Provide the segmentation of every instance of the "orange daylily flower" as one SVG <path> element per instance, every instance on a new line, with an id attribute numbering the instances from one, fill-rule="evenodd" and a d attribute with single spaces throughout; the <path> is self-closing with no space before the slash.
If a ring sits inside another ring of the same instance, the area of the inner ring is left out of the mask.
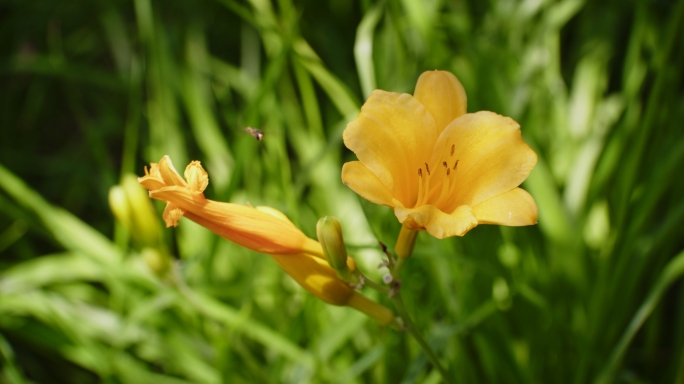
<path id="1" fill-rule="evenodd" d="M 180 176 L 173 166 L 170 157 L 166 156 L 158 163 L 152 163 L 149 170 L 145 170 L 146 175 L 137 180 L 149 190 L 150 197 L 167 202 L 163 215 L 167 227 L 177 226 L 180 219 L 184 216 L 237 244 L 255 251 L 268 254 L 296 281 L 309 292 L 329 304 L 349 306 L 361 311 L 383 324 L 389 324 L 394 321 L 394 315 L 389 309 L 370 300 L 356 291 L 346 282 L 337 277 L 335 270 L 327 263 L 320 243 L 308 237 L 302 232 L 281 212 L 271 207 L 253 207 L 213 201 L 205 198 L 203 192 L 208 185 L 208 175 L 198 160 L 191 162 L 184 172 L 184 178 Z M 349 270 L 356 270 L 356 265 L 353 259 L 347 258 Z"/>
<path id="2" fill-rule="evenodd" d="M 359 160 L 345 163 L 342 172 L 342 181 L 358 194 L 371 202 L 392 207 L 398 220 L 409 230 L 423 230 L 440 239 L 452 236 L 461 236 L 479 224 L 496 224 L 514 226 L 531 225 L 537 223 L 537 206 L 531 195 L 518 187 L 527 177 L 537 162 L 537 155 L 522 139 L 519 125 L 510 118 L 486 111 L 466 114 L 466 94 L 461 84 L 453 74 L 443 71 L 427 71 L 420 76 L 413 96 L 376 90 L 370 95 L 357 118 L 348 124 L 343 135 L 345 145 L 356 154 Z"/>
<path id="3" fill-rule="evenodd" d="M 162 215 L 167 227 L 177 226 L 180 218 L 184 216 L 234 243 L 261 253 L 274 254 L 288 254 L 307 252 L 324 258 L 320 243 L 309 238 L 288 220 L 284 220 L 272 212 L 276 209 L 265 207 L 253 207 L 230 203 L 219 202 L 206 199 L 203 193 L 208 184 L 208 175 L 201 165 L 199 161 L 192 161 L 184 172 L 185 180 L 178 174 L 168 156 L 164 156 L 159 163 L 152 163 L 145 176 L 139 178 L 139 182 L 149 190 L 150 197 L 168 203 Z"/>

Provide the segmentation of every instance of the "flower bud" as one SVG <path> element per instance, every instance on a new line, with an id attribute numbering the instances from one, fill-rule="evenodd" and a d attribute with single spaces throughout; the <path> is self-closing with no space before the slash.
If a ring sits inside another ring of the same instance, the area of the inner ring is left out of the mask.
<path id="1" fill-rule="evenodd" d="M 325 256 L 328 262 L 340 278 L 348 282 L 353 282 L 355 279 L 350 270 L 347 263 L 347 253 L 343 238 L 341 227 L 339 221 L 335 218 L 331 216 L 325 216 L 318 221 L 316 228 L 318 240 L 322 247 Z"/>
<path id="2" fill-rule="evenodd" d="M 123 176 L 121 184 L 125 191 L 132 213 L 132 224 L 135 230 L 131 232 L 135 238 L 142 244 L 157 246 L 161 243 L 162 233 L 158 217 L 146 190 L 138 183 L 135 175 L 128 174 Z"/>
<path id="3" fill-rule="evenodd" d="M 131 223 L 132 222 L 130 208 L 124 188 L 118 184 L 110 188 L 108 198 L 110 208 L 115 217 L 126 229 L 130 231 Z"/>
<path id="4" fill-rule="evenodd" d="M 171 257 L 166 254 L 161 250 L 155 248 L 147 247 L 142 249 L 140 255 L 142 259 L 149 269 L 158 276 L 162 277 L 166 275 L 170 269 L 171 265 Z"/>
<path id="5" fill-rule="evenodd" d="M 161 232 L 157 216 L 146 192 L 138 183 L 136 177 L 132 175 L 124 175 L 120 184 L 112 187 L 109 192 L 109 201 L 110 207 L 116 218 L 128 232 L 138 244 L 155 247 L 159 245 L 161 241 Z"/>
<path id="6" fill-rule="evenodd" d="M 348 306 L 356 309 L 384 325 L 391 325 L 395 320 L 394 313 L 386 307 L 369 299 L 358 292 L 349 284 L 339 278 L 327 262 L 318 257 L 305 253 L 281 255 L 276 254 L 270 255 L 281 267 L 287 273 L 301 286 L 312 294 L 328 304 L 340 306 Z"/>

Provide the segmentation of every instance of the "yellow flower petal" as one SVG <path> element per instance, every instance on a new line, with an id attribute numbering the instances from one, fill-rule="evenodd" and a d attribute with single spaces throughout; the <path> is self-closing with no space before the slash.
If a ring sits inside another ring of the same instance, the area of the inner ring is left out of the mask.
<path id="1" fill-rule="evenodd" d="M 364 105 L 359 116 L 347 125 L 343 135 L 345 145 L 356 154 L 360 161 L 391 191 L 392 195 L 407 206 L 414 204 L 417 194 L 418 169 L 430 156 L 437 134 L 437 130 L 434 119 L 424 107 L 410 95 L 375 90 Z"/>
<path id="2" fill-rule="evenodd" d="M 320 243 L 314 240 L 307 237 L 303 246 L 302 247 L 302 251 L 309 254 L 322 259 L 326 259 L 325 258 L 322 247 Z M 258 206 L 254 209 L 269 214 L 283 221 L 293 227 L 295 227 L 294 223 L 284 214 L 276 209 L 271 207 L 265 206 Z M 352 261 L 348 264 L 351 270 L 356 270 L 356 265 L 353 259 L 349 259 Z"/>
<path id="3" fill-rule="evenodd" d="M 162 216 L 164 220 L 167 227 L 177 227 L 179 221 L 183 216 L 185 212 L 180 208 L 176 205 L 172 203 L 168 203 L 166 206 Z"/>
<path id="4" fill-rule="evenodd" d="M 189 188 L 192 192 L 201 193 L 205 190 L 208 185 L 208 175 L 201 165 L 199 161 L 193 161 L 185 168 L 184 176 Z"/>
<path id="5" fill-rule="evenodd" d="M 466 92 L 458 79 L 452 73 L 445 71 L 426 71 L 419 77 L 414 94 L 414 98 L 424 105 L 436 121 L 436 126 L 439 132 L 443 130 L 455 119 L 466 113 L 467 101 Z"/>
<path id="6" fill-rule="evenodd" d="M 329 304 L 338 305 L 346 305 L 354 294 L 356 293 L 350 285 L 339 279 L 335 271 L 330 267 L 326 261 L 303 253 L 299 253 L 288 255 L 270 255 L 281 267 L 287 273 L 300 285 L 312 294 Z"/>
<path id="7" fill-rule="evenodd" d="M 461 205 L 474 205 L 517 187 L 525 180 L 536 163 L 537 157 L 534 151 L 523 141 L 518 124 L 512 119 L 487 111 L 462 116 L 453 122 L 445 129 L 436 143 L 435 148 L 449 147 L 454 144 L 454 159 L 458 160 L 458 165 L 453 179 L 455 184 L 454 191 L 450 196 L 449 203 L 441 207 L 444 211 L 448 212 Z M 433 159 L 437 160 L 438 151 L 435 150 Z"/>
<path id="8" fill-rule="evenodd" d="M 185 212 L 184 216 L 211 230 L 217 234 L 237 244 L 258 252 L 273 254 L 301 252 L 311 240 L 292 224 L 270 214 L 258 210 L 254 208 L 237 204 L 218 202 L 206 199 L 201 195 L 195 194 L 186 188 L 174 187 L 168 187 L 150 192 L 150 197 L 171 203 Z"/>
<path id="9" fill-rule="evenodd" d="M 392 192 L 382 182 L 378 177 L 359 161 L 352 161 L 344 164 L 342 170 L 342 179 L 343 183 L 364 198 L 376 204 L 392 206 Z"/>
<path id="10" fill-rule="evenodd" d="M 187 183 L 178 173 L 174 167 L 171 160 L 168 156 L 164 156 L 160 161 L 158 167 L 159 173 L 161 177 L 167 186 L 178 186 L 187 187 Z"/>
<path id="11" fill-rule="evenodd" d="M 453 236 L 462 236 L 467 232 L 478 224 L 478 222 L 470 206 L 464 205 L 459 207 L 450 214 L 448 214 L 431 205 L 425 205 L 415 208 L 407 208 L 399 207 L 395 208 L 395 214 L 399 221 L 410 228 L 415 229 L 425 229 L 431 235 L 440 239 Z"/>
<path id="12" fill-rule="evenodd" d="M 147 189 L 150 190 L 158 189 L 167 186 L 161 176 L 158 163 L 151 163 L 149 169 L 145 166 L 145 176 L 138 178 L 138 182 L 142 185 Z"/>
<path id="13" fill-rule="evenodd" d="M 166 186 L 166 185 L 162 180 L 151 177 L 145 176 L 138 178 L 138 182 L 144 187 L 148 190 L 153 190 L 162 188 Z"/>
<path id="14" fill-rule="evenodd" d="M 486 200 L 478 204 L 473 207 L 473 212 L 475 216 L 480 224 L 494 224 L 512 226 L 519 226 L 532 225 L 537 223 L 538 212 L 536 203 L 531 195 L 526 191 L 520 188 L 516 188 L 512 190 Z"/>
<path id="15" fill-rule="evenodd" d="M 254 208 L 262 212 L 269 214 L 287 222 L 294 226 L 294 224 L 286 215 L 274 208 L 267 206 L 257 206 Z"/>
<path id="16" fill-rule="evenodd" d="M 146 176 L 147 176 L 159 179 L 161 180 L 162 179 L 159 166 L 159 163 L 151 163 L 150 165 L 149 172 L 146 166 L 145 170 Z"/>

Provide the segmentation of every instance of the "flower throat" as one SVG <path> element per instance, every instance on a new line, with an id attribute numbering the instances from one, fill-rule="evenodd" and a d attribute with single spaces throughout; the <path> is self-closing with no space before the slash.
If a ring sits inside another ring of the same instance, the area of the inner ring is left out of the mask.
<path id="1" fill-rule="evenodd" d="M 454 179 L 459 160 L 454 160 L 452 166 L 448 160 L 454 157 L 455 147 L 453 143 L 450 148 L 450 153 L 447 159 L 446 152 L 448 145 L 448 140 L 442 152 L 441 161 L 442 168 L 433 164 L 432 172 L 427 162 L 424 163 L 425 173 L 423 171 L 423 167 L 419 167 L 418 172 L 419 179 L 418 182 L 418 191 L 417 200 L 414 206 L 418 206 L 428 204 L 439 207 L 453 193 L 456 183 Z M 431 201 L 431 197 L 435 195 L 439 190 L 439 194 L 435 201 Z"/>

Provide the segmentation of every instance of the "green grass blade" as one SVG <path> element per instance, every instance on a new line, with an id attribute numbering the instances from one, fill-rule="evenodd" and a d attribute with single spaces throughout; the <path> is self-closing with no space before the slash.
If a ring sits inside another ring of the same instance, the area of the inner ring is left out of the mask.
<path id="1" fill-rule="evenodd" d="M 113 243 L 103 235 L 70 213 L 60 208 L 52 206 L 37 193 L 27 186 L 24 182 L 0 165 L 0 188 L 13 198 L 18 204 L 38 217 L 58 242 L 68 250 L 79 252 L 106 262 L 112 262 L 120 260 L 122 256 Z"/>
<path id="2" fill-rule="evenodd" d="M 279 352 L 284 356 L 292 360 L 300 363 L 307 367 L 313 367 L 314 360 L 311 354 L 284 337 L 258 322 L 245 318 L 232 309 L 210 297 L 188 290 L 183 290 L 183 294 L 191 304 L 195 306 L 199 312 L 226 325 L 231 328 L 236 329 L 255 340 L 260 342 L 269 348 Z"/>
<path id="3" fill-rule="evenodd" d="M 315 78 L 326 93 L 342 116 L 354 116 L 358 114 L 359 110 L 359 103 L 352 95 L 348 88 L 325 68 L 316 54 L 306 41 L 299 39 L 294 44 L 294 49 L 298 56 L 299 61 L 309 72 Z"/>
<path id="4" fill-rule="evenodd" d="M 374 30 L 379 21 L 384 9 L 384 3 L 380 2 L 368 11 L 357 28 L 356 39 L 354 47 L 354 55 L 364 98 L 367 98 L 373 90 L 377 89 L 375 77 L 375 67 L 373 63 L 373 48 Z"/>
<path id="5" fill-rule="evenodd" d="M 608 363 L 604 368 L 595 381 L 596 384 L 607 384 L 613 381 L 623 359 L 632 340 L 644 323 L 653 312 L 662 297 L 670 287 L 674 283 L 684 275 L 684 252 L 681 252 L 672 259 L 666 266 L 651 289 L 648 295 L 632 319 L 620 340 L 611 353 Z"/>

